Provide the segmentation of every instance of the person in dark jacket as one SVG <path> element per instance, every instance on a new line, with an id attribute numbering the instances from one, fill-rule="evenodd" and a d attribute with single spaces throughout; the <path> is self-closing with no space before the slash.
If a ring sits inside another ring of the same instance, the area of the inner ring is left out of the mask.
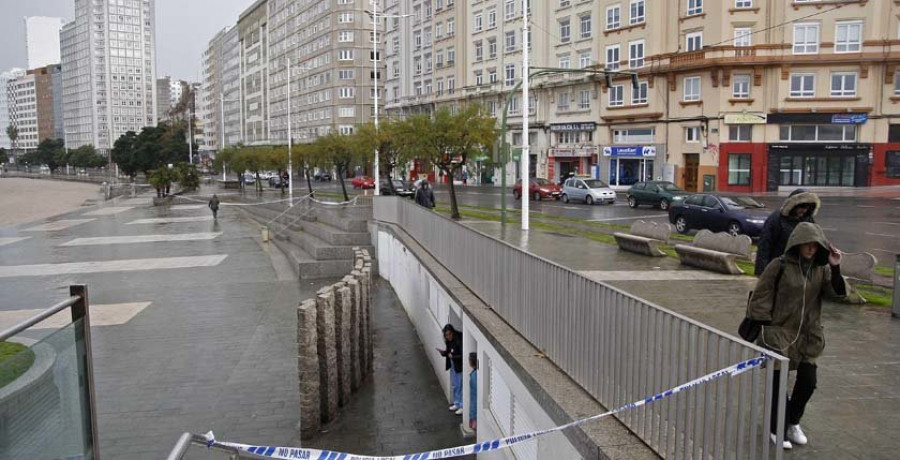
<path id="1" fill-rule="evenodd" d="M 453 398 L 453 404 L 449 406 L 449 410 L 453 412 L 457 415 L 463 415 L 462 390 L 462 334 L 450 324 L 446 324 L 443 328 L 443 332 L 446 348 L 444 349 L 437 348 L 438 352 L 445 357 L 445 367 L 450 373 Z"/>
<path id="2" fill-rule="evenodd" d="M 210 200 L 208 204 L 208 206 L 212 211 L 214 219 L 215 221 L 217 218 L 217 213 L 219 208 L 219 204 L 220 202 L 216 194 L 214 194 Z"/>
<path id="3" fill-rule="evenodd" d="M 771 213 L 765 222 L 758 243 L 758 247 L 755 264 L 755 275 L 760 276 L 766 268 L 771 260 L 776 259 L 784 253 L 789 237 L 798 223 L 803 222 L 815 223 L 814 218 L 821 204 L 817 194 L 801 189 L 797 189 L 791 193 L 789 197 L 782 205 L 780 209 Z"/>
<path id="4" fill-rule="evenodd" d="M 420 187 L 417 191 L 415 196 L 415 200 L 418 205 L 431 209 L 435 207 L 435 200 L 433 191 L 430 185 L 427 180 L 423 180 Z"/>
<path id="5" fill-rule="evenodd" d="M 841 252 L 827 241 L 821 228 L 814 223 L 800 222 L 791 234 L 783 257 L 772 260 L 760 277 L 748 305 L 747 317 L 763 327 L 756 344 L 790 358 L 789 370 L 796 371 L 796 380 L 787 402 L 785 417 L 787 427 L 784 448 L 792 448 L 792 444 L 805 445 L 807 438 L 798 424 L 816 387 L 817 373 L 816 359 L 823 353 L 825 345 L 824 329 L 821 321 L 822 297 L 843 298 L 849 291 L 849 287 L 840 272 Z M 771 425 L 771 438 L 774 443 L 777 424 L 777 399 L 773 398 Z M 777 389 L 780 376 L 787 378 L 786 369 L 775 369 L 773 387 Z"/>

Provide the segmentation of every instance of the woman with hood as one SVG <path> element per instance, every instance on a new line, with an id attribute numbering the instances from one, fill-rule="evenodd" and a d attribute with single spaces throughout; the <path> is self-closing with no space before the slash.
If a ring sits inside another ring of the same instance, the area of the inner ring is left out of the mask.
<path id="1" fill-rule="evenodd" d="M 438 352 L 445 357 L 445 369 L 449 371 L 451 378 L 451 382 L 453 397 L 453 403 L 448 409 L 458 415 L 462 415 L 463 411 L 462 394 L 462 334 L 450 324 L 446 324 L 443 329 L 443 334 L 446 347 L 445 349 L 436 348 Z"/>
<path id="2" fill-rule="evenodd" d="M 786 413 L 787 430 L 783 448 L 792 448 L 792 444 L 804 445 L 808 441 L 799 425 L 806 406 L 816 387 L 816 359 L 822 354 L 825 344 L 824 331 L 821 321 L 821 311 L 823 296 L 838 298 L 845 296 L 850 291 L 840 272 L 841 252 L 827 241 L 821 228 L 814 223 L 800 222 L 790 235 L 784 255 L 771 261 L 759 278 L 748 305 L 747 317 L 763 327 L 756 343 L 789 358 L 791 371 L 797 371 L 795 384 L 787 402 Z M 771 438 L 774 443 L 777 423 L 777 398 L 773 398 L 771 430 Z M 776 388 L 783 372 L 776 369 L 774 384 Z"/>
<path id="3" fill-rule="evenodd" d="M 789 238 L 796 225 L 801 222 L 808 222 L 815 223 L 814 218 L 821 204 L 817 194 L 801 189 L 795 189 L 779 209 L 771 213 L 765 222 L 759 239 L 755 265 L 755 275 L 759 277 L 771 261 L 784 253 Z"/>

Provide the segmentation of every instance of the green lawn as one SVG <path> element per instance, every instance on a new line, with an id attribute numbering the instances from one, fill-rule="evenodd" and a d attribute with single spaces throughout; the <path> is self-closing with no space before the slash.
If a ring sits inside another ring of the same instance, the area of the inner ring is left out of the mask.
<path id="1" fill-rule="evenodd" d="M 893 278 L 894 274 L 894 267 L 876 266 L 875 269 L 875 273 L 881 276 L 885 276 Z"/>
<path id="2" fill-rule="evenodd" d="M 15 380 L 29 369 L 32 365 L 35 358 L 33 352 L 25 346 L 17 343 L 5 342 L 0 342 L 0 389 Z"/>

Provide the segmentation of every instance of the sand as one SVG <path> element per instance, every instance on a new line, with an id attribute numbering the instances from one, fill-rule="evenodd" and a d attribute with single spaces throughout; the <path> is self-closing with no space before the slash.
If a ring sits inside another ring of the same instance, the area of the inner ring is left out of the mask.
<path id="1" fill-rule="evenodd" d="M 60 181 L 2 177 L 0 181 L 0 227 L 12 226 L 50 217 L 80 208 L 86 200 L 100 198 L 100 185 Z"/>

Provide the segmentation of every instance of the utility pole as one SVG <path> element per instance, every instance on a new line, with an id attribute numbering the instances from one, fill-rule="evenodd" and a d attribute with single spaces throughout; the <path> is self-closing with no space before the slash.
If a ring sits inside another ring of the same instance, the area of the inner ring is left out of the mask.
<path id="1" fill-rule="evenodd" d="M 193 87 L 189 85 L 190 98 L 189 105 L 188 133 L 189 155 L 189 164 L 193 164 L 193 133 L 192 129 L 194 113 L 194 94 Z"/>
<path id="2" fill-rule="evenodd" d="M 379 125 L 379 102 L 378 81 L 379 59 L 377 46 L 378 42 L 378 35 L 377 37 L 379 19 L 377 10 L 378 0 L 372 0 L 371 2 L 373 9 L 372 15 L 373 35 L 372 43 L 373 45 L 373 64 L 374 86 L 374 125 L 376 134 L 376 138 L 374 156 L 374 195 L 380 195 L 380 182 L 378 137 Z"/>
<path id="3" fill-rule="evenodd" d="M 288 112 L 287 134 L 288 142 L 288 175 L 289 197 L 289 203 L 292 208 L 293 205 L 293 194 L 292 179 L 293 175 L 292 166 L 292 116 L 291 112 L 292 92 L 292 82 L 291 63 L 290 58 L 287 58 L 288 88 L 287 100 Z"/>
<path id="4" fill-rule="evenodd" d="M 523 22 L 523 27 L 522 31 L 523 39 L 523 62 L 522 66 L 523 82 L 522 86 L 523 104 L 523 112 L 522 116 L 523 124 L 523 130 L 522 137 L 523 141 L 520 159 L 521 171 L 521 229 L 525 231 L 529 230 L 529 219 L 530 179 L 529 175 L 530 171 L 530 146 L 529 123 L 529 81 L 530 77 L 529 60 L 529 0 L 522 0 Z"/>

